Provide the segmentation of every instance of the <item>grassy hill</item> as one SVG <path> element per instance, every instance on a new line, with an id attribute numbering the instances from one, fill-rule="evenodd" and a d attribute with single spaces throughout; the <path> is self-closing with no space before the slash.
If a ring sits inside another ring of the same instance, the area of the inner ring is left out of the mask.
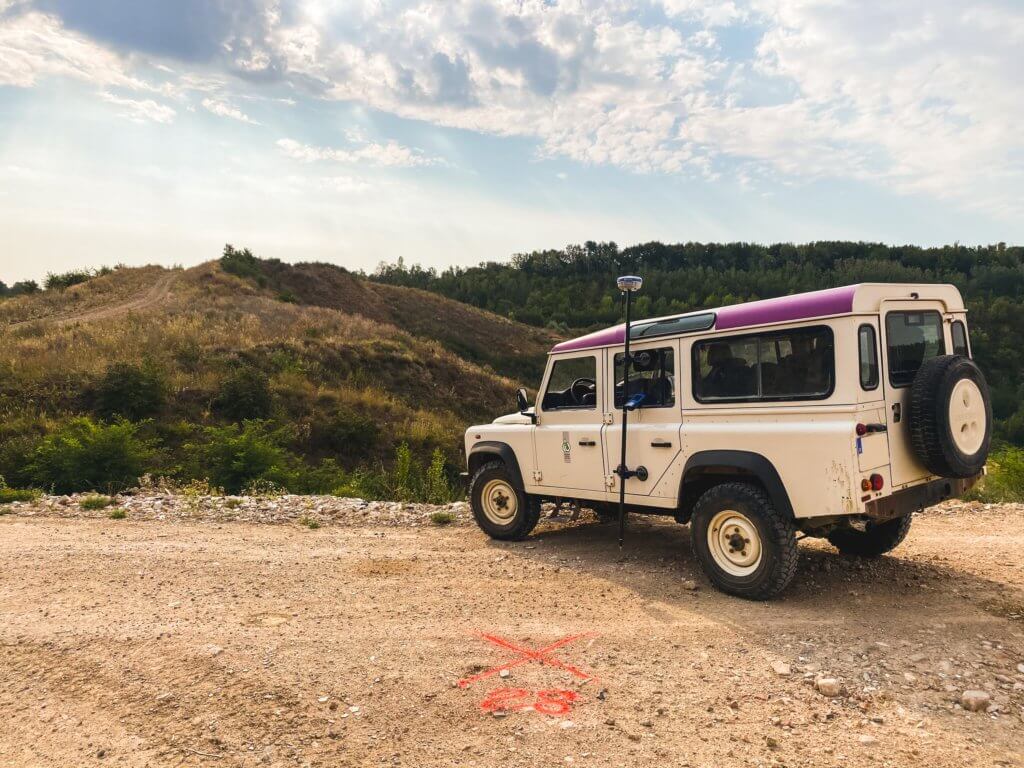
<path id="1" fill-rule="evenodd" d="M 553 335 L 418 289 L 375 284 L 335 266 L 318 264 L 286 265 L 229 248 L 224 259 L 183 271 L 153 267 L 116 269 L 63 289 L 20 295 L 0 301 L 0 473 L 8 484 L 68 490 L 117 487 L 144 473 L 171 477 L 181 483 L 204 478 L 233 492 L 255 481 L 272 482 L 296 491 L 332 491 L 403 498 L 450 496 L 449 478 L 458 469 L 461 434 L 466 425 L 513 409 L 515 386 L 535 384 Z"/>

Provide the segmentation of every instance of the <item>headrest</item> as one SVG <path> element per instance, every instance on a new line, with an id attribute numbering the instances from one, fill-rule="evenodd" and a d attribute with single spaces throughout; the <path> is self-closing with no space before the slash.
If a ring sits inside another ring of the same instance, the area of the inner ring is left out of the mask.
<path id="1" fill-rule="evenodd" d="M 727 362 L 732 359 L 731 349 L 727 343 L 719 342 L 709 346 L 707 354 L 707 359 L 708 365 L 715 367 L 723 365 Z"/>

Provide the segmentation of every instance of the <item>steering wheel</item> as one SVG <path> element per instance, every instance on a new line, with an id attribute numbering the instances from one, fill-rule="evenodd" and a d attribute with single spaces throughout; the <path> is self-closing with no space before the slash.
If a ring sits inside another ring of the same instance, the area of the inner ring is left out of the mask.
<path id="1" fill-rule="evenodd" d="M 588 378 L 579 378 L 574 381 L 570 387 L 570 392 L 576 404 L 582 404 L 582 400 L 585 395 L 596 391 L 596 383 L 594 379 Z"/>

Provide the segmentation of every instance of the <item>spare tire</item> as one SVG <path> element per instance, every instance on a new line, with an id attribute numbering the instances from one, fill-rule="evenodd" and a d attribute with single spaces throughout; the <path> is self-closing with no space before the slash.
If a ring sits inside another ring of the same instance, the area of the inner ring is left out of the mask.
<path id="1" fill-rule="evenodd" d="M 992 417 L 989 389 L 981 371 L 971 359 L 956 355 L 947 355 L 926 360 L 916 374 L 909 393 L 909 429 L 912 448 L 917 457 L 930 473 L 944 477 L 961 478 L 973 477 L 982 471 L 990 449 Z"/>

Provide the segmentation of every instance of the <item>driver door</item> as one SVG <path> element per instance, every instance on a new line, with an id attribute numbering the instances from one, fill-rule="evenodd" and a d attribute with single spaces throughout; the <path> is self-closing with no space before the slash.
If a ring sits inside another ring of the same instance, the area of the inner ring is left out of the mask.
<path id="1" fill-rule="evenodd" d="M 535 483 L 552 495 L 602 500 L 606 497 L 604 480 L 606 472 L 602 442 L 603 423 L 602 418 L 604 354 L 597 350 L 566 355 L 553 359 L 539 397 L 536 410 L 537 424 L 534 430 L 536 465 Z"/>

